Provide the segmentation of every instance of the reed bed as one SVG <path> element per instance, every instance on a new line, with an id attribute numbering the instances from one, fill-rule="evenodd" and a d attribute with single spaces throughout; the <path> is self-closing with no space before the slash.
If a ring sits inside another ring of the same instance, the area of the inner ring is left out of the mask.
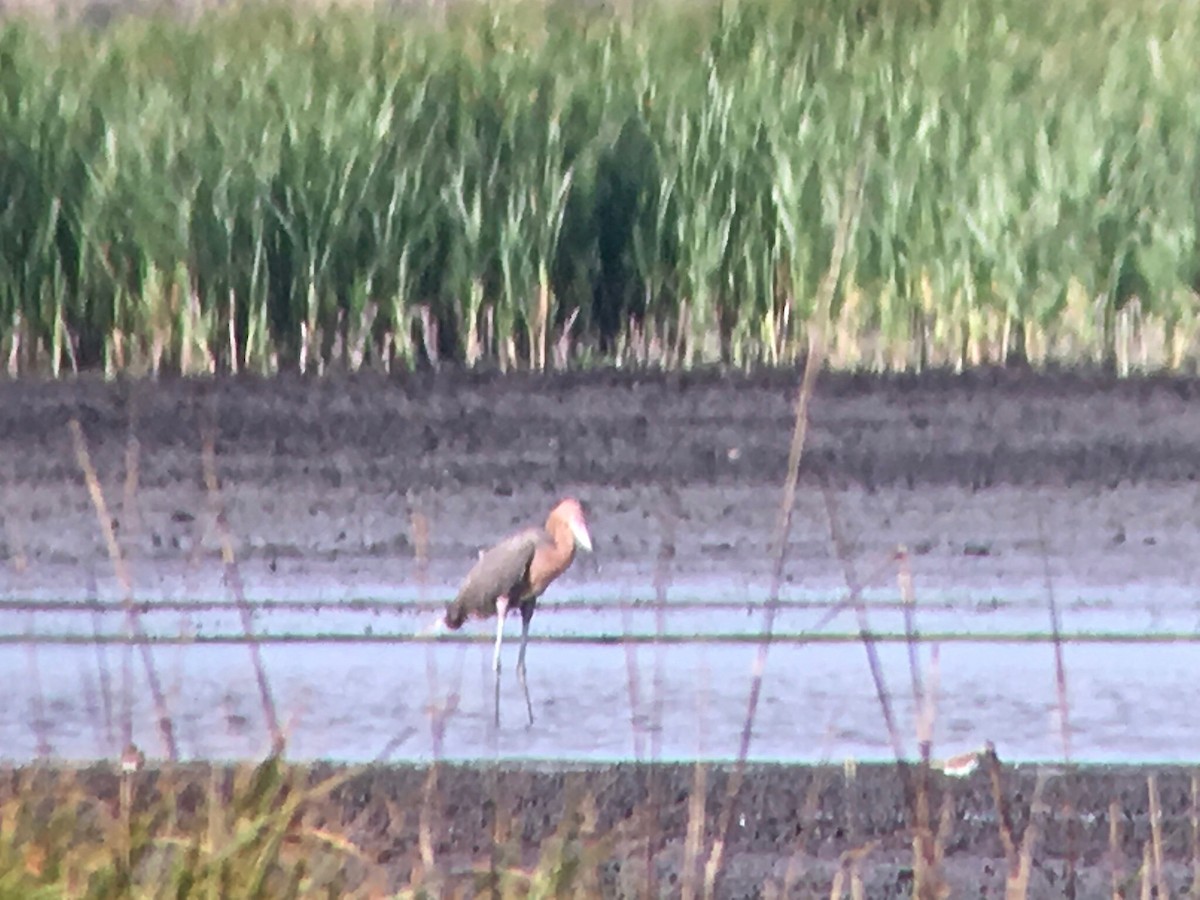
<path id="1" fill-rule="evenodd" d="M 100 28 L 10 17 L 0 24 L 0 345 L 8 372 L 190 373 L 414 367 L 447 361 L 508 369 L 608 363 L 667 366 L 789 364 L 801 356 L 834 239 L 846 173 L 866 161 L 861 214 L 830 309 L 827 367 L 905 370 L 1002 362 L 1103 365 L 1120 370 L 1196 367 L 1200 270 L 1200 94 L 1193 89 L 1200 11 L 1195 0 L 1172 5 L 1094 0 L 1082 3 L 723 0 L 683 6 L 660 0 L 612 9 L 556 0 L 463 1 L 443 8 L 294 9 L 262 3 L 191 15 L 124 16 Z"/>

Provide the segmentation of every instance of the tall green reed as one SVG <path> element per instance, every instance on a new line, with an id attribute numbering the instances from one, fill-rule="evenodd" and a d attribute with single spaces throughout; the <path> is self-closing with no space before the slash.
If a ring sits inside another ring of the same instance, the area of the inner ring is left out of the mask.
<path id="1" fill-rule="evenodd" d="M 0 350 L 10 371 L 222 371 L 412 366 L 444 356 L 472 365 L 543 368 L 570 357 L 678 365 L 786 363 L 804 350 L 804 332 L 837 219 L 841 174 L 871 149 L 862 219 L 833 308 L 830 365 L 884 369 L 1015 361 L 1177 368 L 1195 366 L 1200 248 L 1200 104 L 1191 73 L 1198 18 L 1192 3 L 1165 10 L 1101 0 L 1064 8 L 1023 0 L 957 5 L 722 0 L 681 9 L 664 2 L 610 12 L 555 0 L 466 3 L 442 11 L 292 10 L 258 4 L 181 19 L 128 17 L 102 29 L 5 21 L 0 33 Z"/>

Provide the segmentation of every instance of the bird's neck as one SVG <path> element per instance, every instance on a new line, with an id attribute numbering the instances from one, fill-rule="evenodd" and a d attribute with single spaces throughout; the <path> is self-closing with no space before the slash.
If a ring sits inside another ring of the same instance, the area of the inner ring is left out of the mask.
<path id="1" fill-rule="evenodd" d="M 569 526 L 561 522 L 555 522 L 549 530 L 553 542 L 556 558 L 561 560 L 563 569 L 572 562 L 575 554 L 575 540 L 573 532 Z"/>

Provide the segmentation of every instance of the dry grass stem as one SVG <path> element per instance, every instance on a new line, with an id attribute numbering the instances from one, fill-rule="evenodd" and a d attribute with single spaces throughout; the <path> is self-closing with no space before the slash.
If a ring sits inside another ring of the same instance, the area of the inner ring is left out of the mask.
<path id="1" fill-rule="evenodd" d="M 742 782 L 765 671 L 783 577 L 785 553 L 790 534 L 800 467 L 807 432 L 809 407 L 826 351 L 826 338 L 833 298 L 842 274 L 843 260 L 862 206 L 863 192 L 870 155 L 868 150 L 853 171 L 847 175 L 842 193 L 841 213 L 835 234 L 830 262 L 818 290 L 815 315 L 809 324 L 809 348 L 796 398 L 794 425 L 776 529 L 772 545 L 773 563 L 770 591 L 764 616 L 763 637 L 753 665 L 751 687 L 735 767 L 731 776 L 715 839 L 705 870 L 705 899 L 712 900 L 733 818 L 733 812 Z"/>
<path id="2" fill-rule="evenodd" d="M 1150 844 L 1146 843 L 1143 847 L 1142 861 L 1139 880 L 1140 886 L 1139 897 L 1143 900 L 1158 900 L 1155 896 L 1153 872 L 1154 872 L 1152 849 Z"/>
<path id="3" fill-rule="evenodd" d="M 439 823 L 438 794 L 439 773 L 440 765 L 436 760 L 430 765 L 423 788 L 418 827 L 418 842 L 422 871 L 421 881 L 435 887 L 440 883 L 438 872 L 434 835 Z"/>
<path id="4" fill-rule="evenodd" d="M 261 705 L 271 741 L 272 755 L 282 754 L 285 744 L 285 735 L 280 723 L 273 695 L 262 658 L 261 646 L 255 635 L 252 610 L 247 602 L 216 466 L 215 429 L 210 427 L 205 430 L 202 440 L 202 465 L 205 485 L 220 544 L 226 584 L 236 601 L 254 672 Z"/>
<path id="5" fill-rule="evenodd" d="M 1123 812 L 1118 800 L 1114 799 L 1110 801 L 1108 812 L 1109 824 L 1109 858 L 1111 891 L 1113 900 L 1120 900 L 1125 896 L 1124 887 L 1125 880 L 1124 861 L 1124 854 L 1122 848 L 1122 828 Z"/>
<path id="6" fill-rule="evenodd" d="M 46 706 L 44 698 L 38 660 L 37 647 L 32 643 L 26 643 L 28 674 L 32 688 L 31 702 L 32 706 L 33 728 L 35 735 L 37 753 L 40 758 L 45 759 L 49 757 L 52 751 L 48 733 L 49 723 L 46 717 Z M 34 615 L 30 614 L 28 618 L 27 632 L 31 635 L 36 633 Z"/>
<path id="7" fill-rule="evenodd" d="M 1023 835 L 1015 867 L 1010 866 L 1006 876 L 1006 900 L 1027 900 L 1033 865 L 1033 857 L 1037 844 L 1041 837 L 1041 828 L 1050 811 L 1044 799 L 1044 793 L 1049 777 L 1044 771 L 1038 771 L 1030 807 L 1029 819 Z"/>
<path id="8" fill-rule="evenodd" d="M 1153 867 L 1153 878 L 1158 897 L 1163 898 L 1169 897 L 1165 877 L 1165 865 L 1163 841 L 1163 817 L 1157 775 L 1152 773 L 1147 777 L 1147 783 Z"/>
<path id="9" fill-rule="evenodd" d="M 428 694 L 427 709 L 429 716 L 434 761 L 440 760 L 443 754 L 446 727 L 451 716 L 458 710 L 459 686 L 456 682 L 442 696 L 436 648 L 430 644 L 426 648 L 426 671 Z M 414 550 L 415 572 L 419 604 L 423 609 L 430 605 L 427 600 L 429 566 L 432 528 L 429 516 L 423 508 L 419 499 L 410 495 L 409 526 L 409 538 Z M 435 606 L 441 612 L 443 604 L 439 602 Z"/>
<path id="10" fill-rule="evenodd" d="M 1061 628 L 1061 620 L 1056 600 L 1049 560 L 1049 552 L 1041 510 L 1036 510 L 1038 537 L 1043 565 L 1043 575 L 1051 626 L 1055 657 L 1055 679 L 1059 716 L 1060 731 L 1064 760 L 1069 764 L 1072 758 L 1071 750 L 1069 705 L 1064 651 Z"/>
<path id="11" fill-rule="evenodd" d="M 1190 781 L 1190 801 L 1189 816 L 1191 833 L 1189 844 L 1192 873 L 1192 882 L 1190 894 L 1194 899 L 1200 897 L 1200 773 L 1193 772 Z"/>
<path id="12" fill-rule="evenodd" d="M 828 483 L 823 480 L 822 487 L 831 541 L 842 567 L 849 597 L 856 598 L 854 606 L 859 626 L 859 636 L 867 655 L 870 670 L 894 756 L 903 779 L 907 782 L 909 775 L 903 743 L 892 707 L 891 700 L 884 678 L 875 638 L 870 628 L 866 607 L 861 598 L 863 586 L 858 580 L 852 555 L 852 548 L 845 536 L 841 523 L 836 500 Z"/>
<path id="13" fill-rule="evenodd" d="M 932 693 L 927 693 L 921 672 L 920 655 L 920 634 L 916 627 L 916 599 L 910 557 L 906 547 L 900 546 L 896 550 L 897 578 L 904 611 L 905 630 L 908 646 L 908 658 L 916 719 L 916 732 L 921 762 L 928 764 L 930 760 L 935 720 L 935 699 Z"/>
<path id="14" fill-rule="evenodd" d="M 165 698 L 153 660 L 153 654 L 140 623 L 140 616 L 134 601 L 132 580 L 124 559 L 102 489 L 88 451 L 82 427 L 77 419 L 72 418 L 68 424 L 74 447 L 77 462 L 82 472 L 117 581 L 122 591 L 122 599 L 126 612 L 129 639 L 137 642 L 142 659 L 166 756 L 172 762 L 178 761 L 178 753 L 173 726 L 168 712 Z M 131 727 L 127 716 L 123 738 L 127 742 L 131 740 Z M 130 696 L 132 686 L 127 678 L 125 686 L 126 698 Z"/>
<path id="15" fill-rule="evenodd" d="M 696 897 L 699 875 L 699 866 L 703 851 L 707 811 L 708 765 L 698 761 L 694 766 L 692 783 L 688 805 L 688 817 L 684 848 L 681 894 L 682 900 L 692 900 Z"/>

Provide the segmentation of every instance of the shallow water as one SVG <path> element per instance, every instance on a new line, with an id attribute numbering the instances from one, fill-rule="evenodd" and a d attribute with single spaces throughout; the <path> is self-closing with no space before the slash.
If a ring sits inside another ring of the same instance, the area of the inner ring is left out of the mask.
<path id="1" fill-rule="evenodd" d="M 602 373 L 512 378 L 446 371 L 435 377 L 169 380 L 146 385 L 85 379 L 0 385 L 0 670 L 10 696 L 0 711 L 0 755 L 22 760 L 47 752 L 74 759 L 116 754 L 122 743 L 123 696 L 131 696 L 134 738 L 151 755 L 160 754 L 140 652 L 90 643 L 95 633 L 119 637 L 127 626 L 92 502 L 82 484 L 67 421 L 80 417 L 149 634 L 174 641 L 150 649 L 185 756 L 257 756 L 269 743 L 248 646 L 231 643 L 244 628 L 220 566 L 219 504 L 249 601 L 277 601 L 251 617 L 292 756 L 352 759 L 454 757 L 692 758 L 737 755 L 764 624 L 772 542 L 792 434 L 795 371 L 746 375 Z M 823 375 L 814 403 L 785 561 L 784 584 L 748 752 L 756 759 L 886 759 L 894 752 L 853 609 L 830 610 L 845 593 L 844 555 L 865 587 L 866 628 L 890 638 L 876 646 L 902 752 L 915 753 L 917 729 L 895 549 L 911 548 L 916 630 L 941 642 L 921 644 L 918 664 L 927 688 L 937 687 L 933 754 L 950 755 L 993 740 L 1004 759 L 1059 759 L 1065 755 L 1048 600 L 1054 598 L 1063 628 L 1070 752 L 1078 760 L 1176 760 L 1194 755 L 1193 689 L 1200 596 L 1193 586 L 1200 552 L 1200 387 L 1193 381 L 1010 373 L 908 378 Z M 491 623 L 475 623 L 453 642 L 413 642 L 483 545 L 542 516 L 565 493 L 585 501 L 596 550 L 551 587 L 534 621 L 528 673 L 538 723 L 528 730 L 513 670 L 518 627 L 509 622 L 501 730 L 491 728 Z M 205 491 L 199 438 L 213 426 L 222 497 Z M 455 694 L 457 703 L 436 743 L 430 710 Z M 669 606 L 654 609 L 659 566 Z M 672 643 L 646 643 L 660 630 Z M 832 516 L 844 540 L 831 540 Z"/>
<path id="2" fill-rule="evenodd" d="M 662 614 L 651 605 L 655 592 L 633 568 L 572 573 L 538 609 L 529 654 L 529 682 L 537 722 L 529 728 L 514 671 L 519 626 L 510 618 L 505 644 L 501 728 L 492 726 L 492 622 L 471 623 L 462 633 L 435 641 L 412 641 L 413 634 L 436 617 L 433 601 L 454 591 L 445 571 L 431 571 L 425 587 L 392 587 L 371 565 L 298 564 L 244 571 L 247 600 L 297 603 L 253 613 L 268 679 L 293 757 L 352 760 L 445 758 L 718 759 L 737 756 L 761 645 L 745 638 L 763 634 L 765 580 L 700 575 L 673 581 Z M 1059 580 L 1051 583 L 1063 633 L 1070 746 L 1064 744 L 1045 582 L 924 577 L 913 613 L 921 689 L 933 699 L 934 756 L 949 755 L 994 741 L 1002 758 L 1020 760 L 1171 761 L 1194 759 L 1198 718 L 1193 697 L 1200 611 L 1196 594 L 1168 580 L 1112 587 Z M 83 594 L 55 593 L 53 571 L 0 595 L 0 633 L 12 637 L 0 660 L 0 677 L 10 690 L 0 714 L 0 745 L 8 759 L 24 760 L 46 753 L 71 760 L 115 755 L 121 746 L 127 660 L 134 739 L 152 756 L 162 753 L 140 651 L 118 644 L 89 644 L 92 635 L 120 636 L 126 624 L 123 611 L 87 608 Z M 811 580 L 783 591 L 748 749 L 753 760 L 889 759 L 894 751 L 854 609 L 836 607 L 845 591 Z M 224 758 L 260 755 L 270 743 L 248 646 L 221 642 L 242 635 L 242 624 L 217 571 L 159 567 L 139 591 L 140 627 L 151 637 L 172 641 L 151 648 L 184 757 Z M 864 590 L 865 623 L 873 635 L 901 752 L 916 753 L 918 722 L 904 608 L 886 582 Z M 108 602 L 121 599 L 115 585 L 100 583 L 92 594 Z M 432 710 L 448 706 L 442 736 L 435 741 Z M 47 610 L 43 603 L 63 599 L 78 605 Z M 1161 636 L 1156 643 L 1129 643 L 1130 636 Z M 212 643 L 178 643 L 181 634 Z M 673 642 L 651 642 L 659 632 Z"/>

